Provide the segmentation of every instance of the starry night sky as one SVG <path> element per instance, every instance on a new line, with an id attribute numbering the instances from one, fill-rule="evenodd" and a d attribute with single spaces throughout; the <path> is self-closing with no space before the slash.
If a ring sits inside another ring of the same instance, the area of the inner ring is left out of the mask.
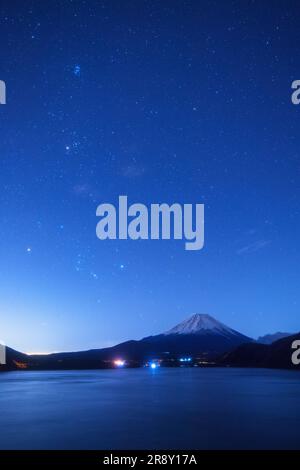
<path id="1" fill-rule="evenodd" d="M 194 312 L 209 314 L 248 335 L 255 336 L 280 330 L 300 331 L 299 298 L 300 233 L 299 136 L 300 108 L 291 104 L 291 82 L 300 78 L 300 9 L 298 1 L 119 0 L 3 1 L 0 12 L 0 78 L 7 84 L 7 105 L 0 107 L 0 182 L 1 186 L 0 219 L 0 337 L 9 345 L 23 351 L 52 351 L 100 347 L 165 331 Z M 96 207 L 103 202 L 117 203 L 119 194 L 127 194 L 131 203 L 205 203 L 205 248 L 197 252 L 186 252 L 182 241 L 101 241 L 96 238 Z"/>

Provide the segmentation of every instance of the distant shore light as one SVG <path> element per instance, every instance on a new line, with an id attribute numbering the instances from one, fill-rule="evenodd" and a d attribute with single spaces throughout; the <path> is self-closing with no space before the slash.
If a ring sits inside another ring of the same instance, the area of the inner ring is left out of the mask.
<path id="1" fill-rule="evenodd" d="M 153 370 L 159 367 L 161 365 L 157 362 L 151 361 L 153 362 L 149 362 L 148 365 L 152 370 Z"/>
<path id="2" fill-rule="evenodd" d="M 125 365 L 125 361 L 120 359 L 114 361 L 114 365 L 117 367 L 123 367 Z"/>
<path id="3" fill-rule="evenodd" d="M 179 361 L 182 362 L 191 362 L 192 360 L 192 358 L 190 357 L 183 357 L 185 358 L 180 358 Z"/>

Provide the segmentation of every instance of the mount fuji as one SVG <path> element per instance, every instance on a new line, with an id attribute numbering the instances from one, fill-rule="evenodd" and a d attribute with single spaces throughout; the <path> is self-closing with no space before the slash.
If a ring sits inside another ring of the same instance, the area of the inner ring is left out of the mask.
<path id="1" fill-rule="evenodd" d="M 182 334 L 213 334 L 225 336 L 236 336 L 241 334 L 230 328 L 224 324 L 220 322 L 211 316 L 207 314 L 200 314 L 196 313 L 187 319 L 177 325 L 165 333 L 163 335 Z"/>
<path id="2" fill-rule="evenodd" d="M 231 351 L 239 346 L 254 340 L 234 330 L 206 314 L 195 314 L 165 332 L 154 336 L 146 337 L 140 340 L 131 340 L 108 348 L 74 352 L 57 353 L 44 356 L 35 355 L 27 356 L 11 350 L 9 354 L 11 362 L 17 363 L 14 353 L 19 355 L 26 368 L 49 369 L 83 369 L 107 367 L 113 361 L 120 358 L 133 363 L 140 363 L 155 358 L 178 360 L 181 357 L 186 355 L 205 360 L 213 360 L 223 354 Z"/>
<path id="3" fill-rule="evenodd" d="M 151 336 L 143 339 L 136 344 L 138 350 L 147 355 L 159 354 L 162 355 L 166 353 L 173 356 L 186 355 L 191 355 L 206 358 L 213 358 L 224 352 L 229 351 L 242 344 L 252 342 L 252 339 L 234 330 L 207 314 L 200 314 L 196 313 L 164 333 L 155 336 Z"/>

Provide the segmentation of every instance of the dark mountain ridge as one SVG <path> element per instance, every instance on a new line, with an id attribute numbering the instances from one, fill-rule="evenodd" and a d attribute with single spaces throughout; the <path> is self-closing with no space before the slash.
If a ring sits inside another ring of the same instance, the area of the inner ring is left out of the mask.
<path id="1" fill-rule="evenodd" d="M 267 334 L 263 336 L 258 337 L 257 342 L 264 344 L 271 344 L 276 341 L 283 338 L 288 337 L 293 335 L 293 333 L 277 332 L 273 334 Z"/>
<path id="2" fill-rule="evenodd" d="M 292 355 L 295 349 L 292 349 L 292 345 L 295 340 L 300 340 L 300 332 L 297 334 L 283 338 L 270 344 L 250 343 L 241 345 L 234 350 L 227 353 L 217 361 L 219 365 L 235 367 L 250 367 L 273 368 L 291 369 L 300 370 L 300 365 L 294 365 L 292 361 Z"/>
<path id="3" fill-rule="evenodd" d="M 121 358 L 133 364 L 147 361 L 154 358 L 168 359 L 172 358 L 177 359 L 181 356 L 187 355 L 202 359 L 211 360 L 241 344 L 253 341 L 252 339 L 230 328 L 208 315 L 204 314 L 195 314 L 165 333 L 144 338 L 138 341 L 131 340 L 109 348 L 88 350 L 86 351 L 57 353 L 46 355 L 22 355 L 22 353 L 16 353 L 16 359 L 11 351 L 9 355 L 8 366 L 20 368 L 53 368 L 58 369 L 69 368 L 73 369 L 108 367 L 117 359 Z"/>
<path id="4" fill-rule="evenodd" d="M 114 367 L 114 360 L 123 359 L 128 367 L 141 366 L 150 360 L 159 359 L 165 361 L 165 365 L 179 365 L 180 358 L 187 356 L 193 357 L 193 363 L 210 365 L 238 367 L 256 367 L 294 369 L 300 370 L 300 366 L 293 365 L 291 357 L 293 353 L 292 344 L 295 340 L 300 340 L 300 333 L 281 339 L 270 344 L 261 344 L 219 322 L 209 315 L 196 314 L 164 333 L 153 336 L 146 337 L 138 341 L 130 340 L 109 348 L 86 350 L 88 351 L 54 353 L 47 355 L 28 355 L 9 348 L 6 349 L 7 362 L 6 366 L 0 366 L 1 371 L 21 369 L 39 370 L 56 369 L 93 369 Z"/>

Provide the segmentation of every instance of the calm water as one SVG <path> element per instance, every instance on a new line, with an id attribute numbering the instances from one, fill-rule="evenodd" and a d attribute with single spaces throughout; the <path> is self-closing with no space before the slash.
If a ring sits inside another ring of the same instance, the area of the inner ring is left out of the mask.
<path id="1" fill-rule="evenodd" d="M 300 416 L 300 373 L 285 371 L 225 369 L 162 369 L 154 371 L 143 369 L 127 370 L 50 372 L 16 372 L 0 374 L 0 449 L 133 449 L 142 448 L 149 449 L 186 448 L 202 449 L 227 448 L 300 448 L 299 430 Z"/>

